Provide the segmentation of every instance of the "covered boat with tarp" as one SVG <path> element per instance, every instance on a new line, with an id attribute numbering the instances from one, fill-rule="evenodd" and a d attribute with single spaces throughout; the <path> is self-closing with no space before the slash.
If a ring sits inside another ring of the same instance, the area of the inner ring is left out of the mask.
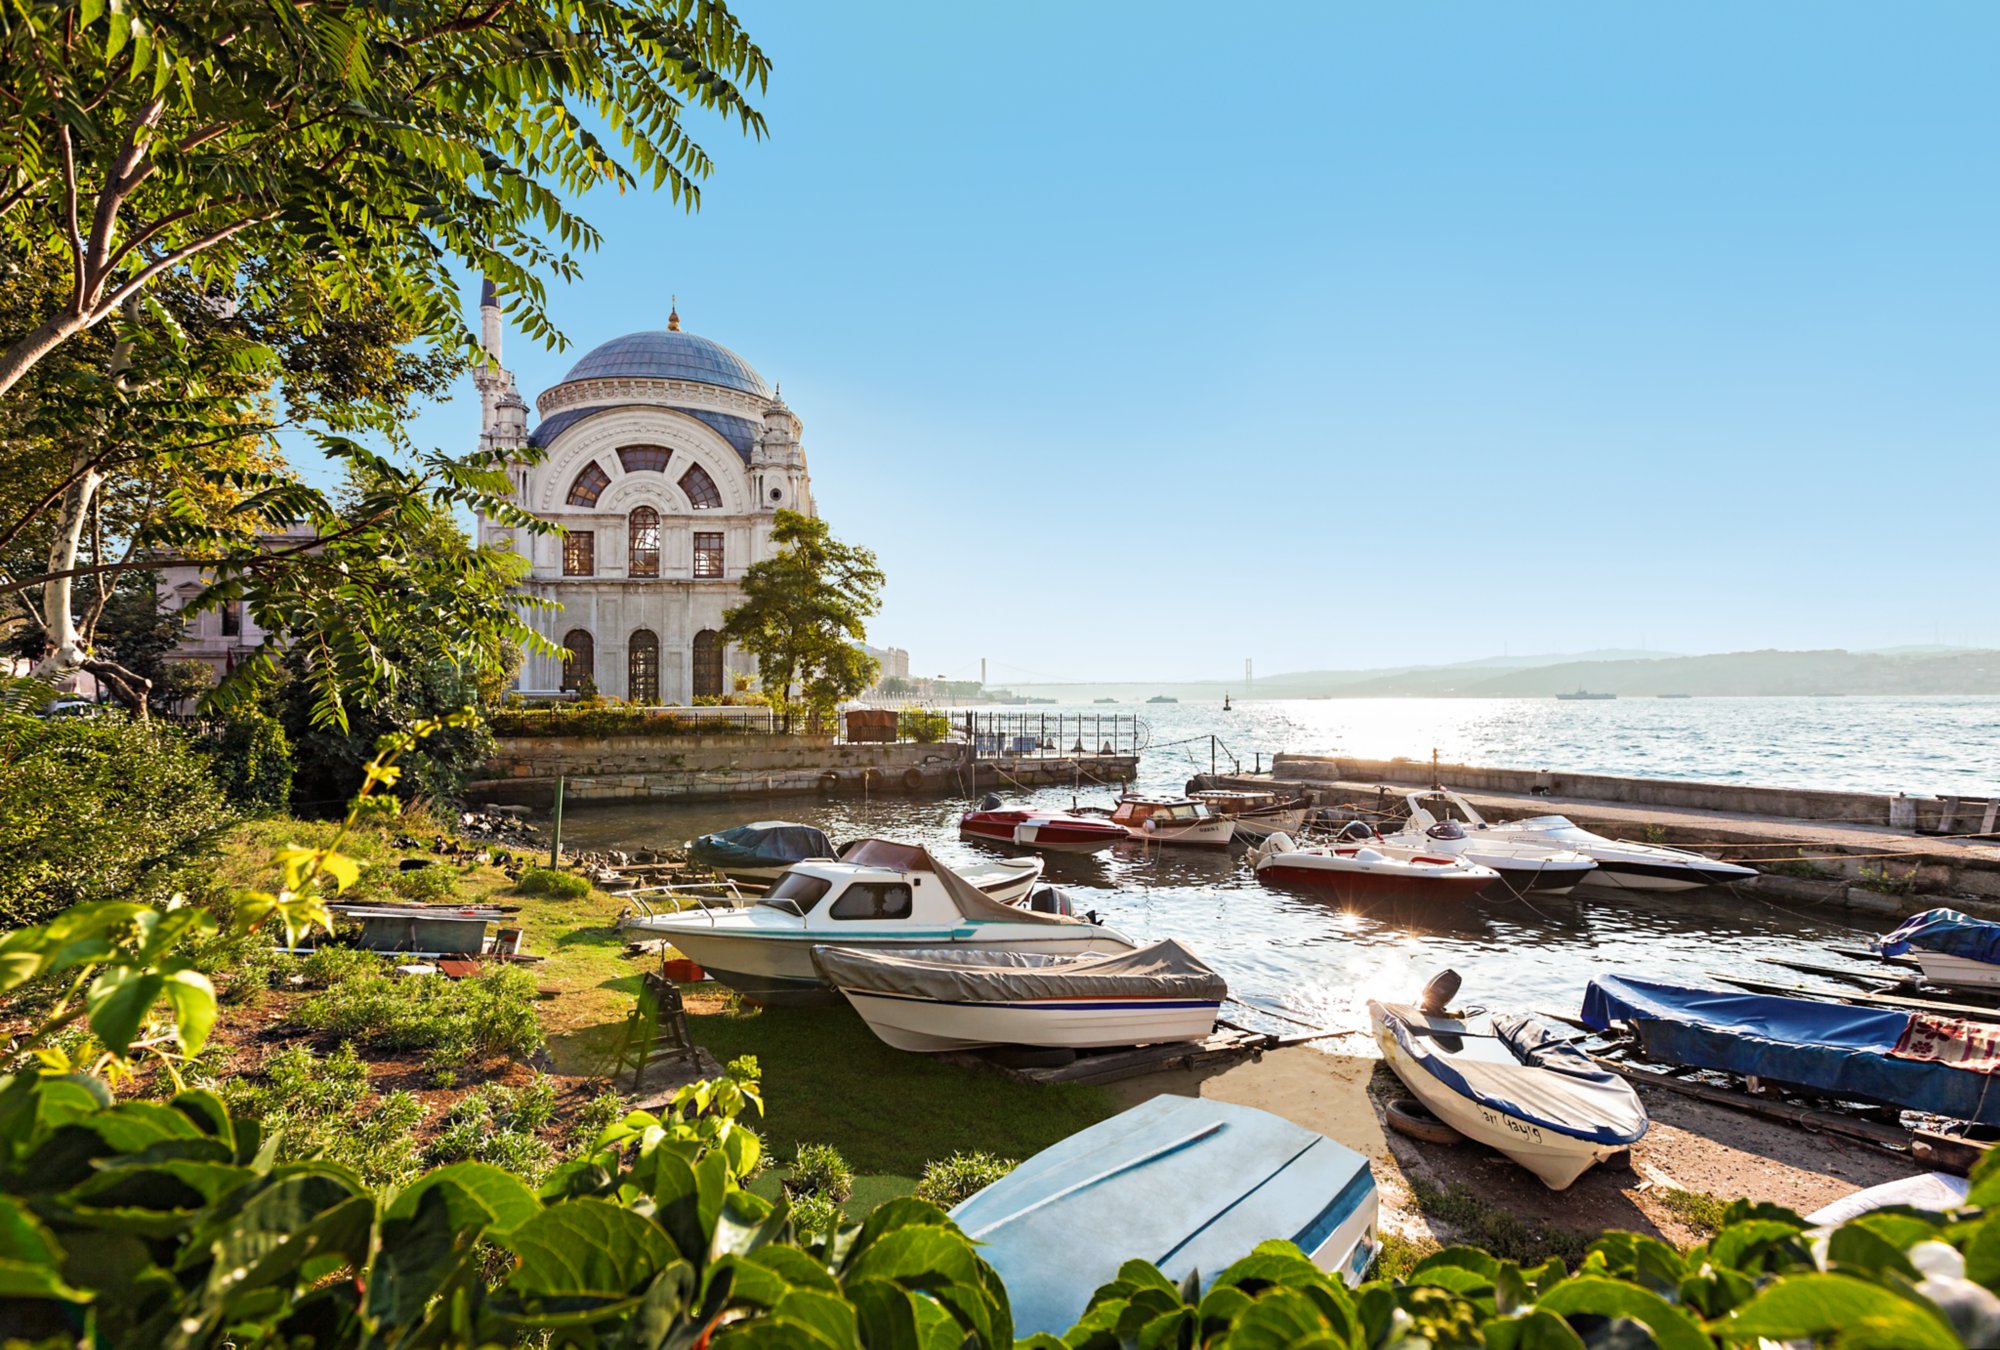
<path id="1" fill-rule="evenodd" d="M 792 822 L 772 820 L 751 823 L 701 836 L 688 845 L 688 857 L 734 879 L 764 882 L 773 881 L 795 863 L 816 858 L 833 859 L 837 854 L 829 838 L 816 827 Z"/>
<path id="2" fill-rule="evenodd" d="M 1584 997 L 1580 1021 L 1599 1031 L 1631 1026 L 1647 1057 L 1671 1064 L 1735 1073 L 1833 1098 L 1877 1103 L 1985 1124 L 2000 1124 L 2000 1092 L 1993 1087 L 2000 1066 L 2000 1027 L 1910 1011 L 1876 1009 L 1797 998 L 1686 986 L 1623 976 L 1607 976 L 1590 981 Z"/>
<path id="3" fill-rule="evenodd" d="M 2000 990 L 2000 923 L 1976 919 L 1950 908 L 1934 908 L 1911 917 L 1875 944 L 1883 957 L 1908 956 L 1917 962 L 1925 978 L 1935 984 L 1967 989 Z"/>
<path id="4" fill-rule="evenodd" d="M 1177 942 L 1165 941 L 1132 951 L 1067 955 L 1008 950 L 921 949 L 891 951 L 825 946 L 814 948 L 814 962 L 827 984 L 837 987 L 883 1042 L 900 1049 L 929 1053 L 1001 1044 L 1081 1049 L 1204 1040 L 1211 1034 L 1227 988 L 1224 978 Z"/>
<path id="5" fill-rule="evenodd" d="M 1033 1156 L 950 1212 L 1004 1282 L 1017 1336 L 1061 1335 L 1077 1323 L 1096 1288 L 1115 1278 L 1126 1259 L 1148 1260 L 1176 1285 L 1189 1280 L 1204 1291 L 1231 1265 L 1268 1239 L 1290 1240 L 1320 1268 L 1351 1286 L 1358 1284 L 1375 1253 L 1379 1195 L 1367 1158 L 1315 1131 L 1253 1108 L 1167 1093 L 1076 1133 Z"/>

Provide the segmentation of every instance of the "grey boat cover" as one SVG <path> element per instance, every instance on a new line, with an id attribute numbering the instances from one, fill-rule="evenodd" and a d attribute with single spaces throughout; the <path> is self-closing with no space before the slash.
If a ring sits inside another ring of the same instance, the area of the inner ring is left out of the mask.
<path id="1" fill-rule="evenodd" d="M 813 948 L 814 962 L 827 982 L 843 989 L 895 994 L 952 1002 L 997 1002 L 1046 999 L 1145 997 L 1163 1007 L 1175 1002 L 1219 1003 L 1228 993 L 1225 979 L 1189 951 L 1170 940 L 1126 952 L 1065 955 L 958 948 L 918 949 L 900 952 L 821 946 Z"/>
<path id="2" fill-rule="evenodd" d="M 928 872 L 936 876 L 963 917 L 970 921 L 1065 924 L 1073 925 L 1085 922 L 1073 916 L 1034 911 L 1005 904 L 995 900 L 954 872 L 922 846 L 877 839 L 852 841 L 841 850 L 840 861 L 904 872 Z"/>
<path id="3" fill-rule="evenodd" d="M 1497 1014 L 1465 1021 L 1428 1015 L 1414 1006 L 1386 1004 L 1387 1024 L 1399 1046 L 1429 1074 L 1458 1094 L 1556 1133 L 1602 1144 L 1632 1144 L 1646 1132 L 1649 1118 L 1630 1084 L 1602 1067 L 1533 1018 Z"/>
<path id="4" fill-rule="evenodd" d="M 756 822 L 701 836 L 691 843 L 689 852 L 699 862 L 720 868 L 782 868 L 806 859 L 834 857 L 834 849 L 826 835 L 814 826 L 772 820 Z"/>

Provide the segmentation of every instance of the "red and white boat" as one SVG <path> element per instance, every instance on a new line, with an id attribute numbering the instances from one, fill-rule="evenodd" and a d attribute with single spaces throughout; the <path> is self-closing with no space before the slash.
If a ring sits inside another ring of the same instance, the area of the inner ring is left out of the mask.
<path id="1" fill-rule="evenodd" d="M 1466 899 L 1499 879 L 1497 871 L 1456 856 L 1369 842 L 1302 847 L 1281 831 L 1250 851 L 1248 857 L 1260 881 L 1331 889 L 1339 899 L 1355 901 Z"/>
<path id="2" fill-rule="evenodd" d="M 1229 844 L 1235 832 L 1235 822 L 1214 814 L 1204 804 L 1185 797 L 1149 796 L 1133 794 L 1123 797 L 1109 817 L 1113 824 L 1122 827 L 1129 838 L 1153 844 L 1221 848 Z"/>
<path id="3" fill-rule="evenodd" d="M 1003 808 L 996 797 L 988 797 L 979 808 L 961 815 L 960 832 L 963 838 L 1032 848 L 1044 851 L 1077 854 L 1096 853 L 1128 838 L 1125 829 L 1104 819 L 1030 808 Z"/>

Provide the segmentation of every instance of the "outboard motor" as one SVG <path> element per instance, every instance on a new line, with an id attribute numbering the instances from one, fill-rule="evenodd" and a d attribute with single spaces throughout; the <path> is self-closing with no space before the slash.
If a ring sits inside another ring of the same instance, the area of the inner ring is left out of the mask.
<path id="1" fill-rule="evenodd" d="M 1420 996 L 1419 1009 L 1428 1015 L 1439 1016 L 1445 1015 L 1453 999 L 1457 996 L 1462 984 L 1462 979 L 1454 970 L 1446 969 L 1435 976 L 1426 984 Z"/>
<path id="2" fill-rule="evenodd" d="M 978 809 L 985 812 L 996 811 L 1002 808 L 1003 804 L 1002 800 L 997 794 L 989 793 L 980 801 Z"/>
<path id="3" fill-rule="evenodd" d="M 1031 891 L 1026 907 L 1033 912 L 1075 917 L 1075 907 L 1067 894 L 1054 886 L 1040 885 Z"/>

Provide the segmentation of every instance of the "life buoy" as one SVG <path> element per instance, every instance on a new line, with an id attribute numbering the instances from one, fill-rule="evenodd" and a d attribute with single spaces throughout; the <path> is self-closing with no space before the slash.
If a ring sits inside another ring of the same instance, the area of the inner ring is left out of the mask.
<path id="1" fill-rule="evenodd" d="M 925 784 L 925 778 L 921 769 L 914 767 L 906 769 L 902 776 L 902 781 L 905 788 L 913 791 L 922 789 Z"/>

